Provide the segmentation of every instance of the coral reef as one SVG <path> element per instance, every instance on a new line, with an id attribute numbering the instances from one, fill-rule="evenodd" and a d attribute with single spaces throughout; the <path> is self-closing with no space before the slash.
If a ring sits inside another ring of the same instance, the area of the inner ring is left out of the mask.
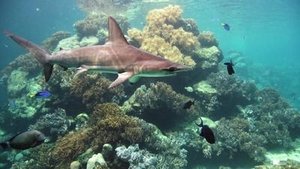
<path id="1" fill-rule="evenodd" d="M 101 153 L 97 153 L 99 154 L 95 154 L 88 160 L 86 169 L 108 169 L 108 167 Z"/>
<path id="2" fill-rule="evenodd" d="M 247 120 L 239 118 L 235 118 L 231 120 L 227 120 L 223 118 L 218 122 L 218 124 L 216 128 L 216 133 L 218 140 L 218 150 L 218 154 L 221 154 L 223 150 L 224 151 L 229 151 L 229 158 L 233 158 L 234 154 L 238 154 L 240 152 L 244 152 L 248 154 L 250 158 L 258 162 L 262 162 L 265 158 L 264 154 L 267 150 L 263 147 L 266 145 L 266 138 L 262 135 L 253 131 L 250 125 Z"/>
<path id="3" fill-rule="evenodd" d="M 90 13 L 85 19 L 77 21 L 74 25 L 77 35 L 80 41 L 83 37 L 96 36 L 99 40 L 99 42 L 104 42 L 106 37 L 103 36 L 103 31 L 107 32 L 107 15 L 96 13 Z M 122 30 L 125 34 L 127 31 L 129 26 L 128 22 L 124 17 L 118 16 L 114 19 L 116 19 Z"/>
<path id="4" fill-rule="evenodd" d="M 71 34 L 67 32 L 62 31 L 58 31 L 53 34 L 48 38 L 44 41 L 43 42 L 43 46 L 44 48 L 49 50 L 50 51 L 54 51 L 54 50 L 60 41 L 67 38 L 71 36 Z"/>
<path id="5" fill-rule="evenodd" d="M 157 9 L 150 11 L 147 17 L 147 24 L 143 31 L 136 29 L 130 29 L 128 32 L 129 36 L 136 42 L 133 43 L 137 44 L 143 49 L 154 54 L 159 55 L 175 62 L 187 65 L 193 66 L 196 64 L 189 55 L 191 55 L 191 51 L 200 46 L 197 38 L 191 31 L 196 29 L 184 30 L 184 28 L 190 28 L 192 27 L 190 23 L 194 23 L 189 19 L 186 23 L 181 17 L 182 11 L 179 6 L 169 6 L 162 9 Z"/>
<path id="6" fill-rule="evenodd" d="M 255 166 L 255 169 L 296 169 L 300 168 L 300 162 L 289 160 L 288 161 L 282 162 L 279 164 L 267 164 L 263 165 Z"/>
<path id="7" fill-rule="evenodd" d="M 29 126 L 29 128 L 30 130 L 35 129 L 40 131 L 49 137 L 54 137 L 53 139 L 57 138 L 59 136 L 63 135 L 68 132 L 68 128 L 71 126 L 71 122 L 68 119 L 66 115 L 66 113 L 64 109 L 58 108 L 52 113 L 47 114 L 42 116 L 37 120 L 35 124 Z"/>
<path id="8" fill-rule="evenodd" d="M 81 100 L 81 102 L 86 105 L 85 106 L 89 108 L 93 108 L 96 104 L 100 103 L 111 102 L 119 103 L 120 99 L 124 96 L 124 92 L 122 87 L 115 88 L 111 89 L 107 89 L 111 82 L 98 73 L 89 73 L 87 74 L 85 73 L 80 76 L 80 78 L 75 78 L 71 83 L 70 89 L 70 93 L 74 99 L 74 97 L 75 97 Z"/>
<path id="9" fill-rule="evenodd" d="M 211 115 L 213 112 L 215 118 L 232 116 L 238 114 L 238 109 L 236 105 L 240 105 L 244 106 L 254 102 L 257 89 L 255 85 L 229 76 L 224 72 L 219 72 L 217 73 L 213 73 L 209 75 L 205 82 L 210 85 L 213 89 L 217 91 L 210 94 L 205 94 L 200 92 L 196 92 L 198 99 L 202 100 L 201 105 L 205 112 Z"/>
<path id="10" fill-rule="evenodd" d="M 132 169 L 137 169 L 144 168 L 155 169 L 158 162 L 158 158 L 153 154 L 145 150 L 140 150 L 138 144 L 136 144 L 132 146 L 132 145 L 127 148 L 124 146 L 117 147 L 115 150 L 116 150 L 116 154 L 118 158 L 127 162 L 130 164 L 129 168 Z"/>
<path id="11" fill-rule="evenodd" d="M 197 112 L 195 109 L 191 109 L 188 111 L 184 110 L 183 107 L 184 103 L 190 99 L 190 98 L 175 92 L 170 85 L 160 82 L 155 83 L 151 83 L 149 88 L 144 85 L 137 89 L 133 95 L 123 104 L 122 109 L 130 114 L 140 117 L 148 121 L 157 125 L 162 129 L 171 128 L 178 124 L 179 120 L 185 120 L 192 119 L 197 116 Z M 165 120 L 169 121 L 168 125 L 165 124 Z"/>
<path id="12" fill-rule="evenodd" d="M 218 47 L 218 42 L 213 33 L 209 31 L 204 31 L 200 33 L 198 37 L 198 39 L 201 45 L 201 47 L 209 48 L 214 46 Z"/>

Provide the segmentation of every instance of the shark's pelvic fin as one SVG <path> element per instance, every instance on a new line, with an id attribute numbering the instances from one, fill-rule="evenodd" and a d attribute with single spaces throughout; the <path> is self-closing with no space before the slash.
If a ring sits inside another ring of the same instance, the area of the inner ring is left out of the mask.
<path id="1" fill-rule="evenodd" d="M 133 75 L 130 79 L 129 77 L 129 81 L 132 85 L 133 84 L 139 81 L 141 77 L 136 75 L 134 77 Z"/>
<path id="2" fill-rule="evenodd" d="M 108 21 L 109 36 L 108 43 L 116 44 L 127 45 L 129 44 L 123 34 L 122 31 L 119 26 L 115 19 L 113 17 L 109 16 Z"/>
<path id="3" fill-rule="evenodd" d="M 80 66 L 82 67 L 78 67 L 76 72 L 74 76 L 75 77 L 84 72 L 88 71 L 88 69 L 84 66 Z"/>
<path id="4" fill-rule="evenodd" d="M 113 82 L 110 84 L 109 88 L 111 88 L 115 87 L 119 85 L 134 75 L 134 73 L 132 72 L 123 72 L 125 73 L 120 73 L 118 74 L 118 78 Z"/>

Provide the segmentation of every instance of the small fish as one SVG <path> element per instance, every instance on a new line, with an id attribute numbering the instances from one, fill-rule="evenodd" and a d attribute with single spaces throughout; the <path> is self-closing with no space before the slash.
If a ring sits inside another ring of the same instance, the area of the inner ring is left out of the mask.
<path id="1" fill-rule="evenodd" d="M 23 132 L 12 137 L 12 138 L 5 142 L 0 143 L 0 149 L 8 149 L 10 148 L 19 150 L 23 150 L 35 147 L 45 142 L 45 135 L 39 131 L 35 130 L 31 130 L 29 131 Z"/>
<path id="2" fill-rule="evenodd" d="M 291 98 L 294 102 L 297 98 L 297 94 L 294 92 L 293 91 L 290 95 Z"/>
<path id="3" fill-rule="evenodd" d="M 213 144 L 215 143 L 215 137 L 213 131 L 208 127 L 210 126 L 204 125 L 203 126 L 203 121 L 200 117 L 201 121 L 201 123 L 199 124 L 195 123 L 199 128 L 200 136 L 204 137 L 208 143 Z"/>
<path id="4" fill-rule="evenodd" d="M 43 90 L 38 92 L 35 94 L 35 97 L 40 98 L 47 98 L 51 96 L 51 93 L 47 90 Z"/>
<path id="5" fill-rule="evenodd" d="M 189 100 L 183 105 L 183 109 L 190 109 L 193 104 L 194 106 L 195 101 L 193 100 Z"/>
<path id="6" fill-rule="evenodd" d="M 223 64 L 227 66 L 227 71 L 229 75 L 231 75 L 235 73 L 234 69 L 233 68 L 234 64 L 233 63 L 231 59 L 230 62 L 226 62 Z"/>
<path id="7" fill-rule="evenodd" d="M 223 23 L 221 24 L 226 31 L 229 31 L 230 29 L 230 28 L 229 24 L 225 23 Z"/>

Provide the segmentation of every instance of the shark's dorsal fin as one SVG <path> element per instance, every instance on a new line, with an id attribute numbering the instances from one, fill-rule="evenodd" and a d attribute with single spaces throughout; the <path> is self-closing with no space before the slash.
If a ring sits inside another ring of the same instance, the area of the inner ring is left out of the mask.
<path id="1" fill-rule="evenodd" d="M 121 44 L 128 45 L 128 43 L 122 32 L 122 31 L 119 26 L 115 19 L 113 17 L 109 16 L 108 21 L 109 36 L 108 43 L 117 44 Z"/>

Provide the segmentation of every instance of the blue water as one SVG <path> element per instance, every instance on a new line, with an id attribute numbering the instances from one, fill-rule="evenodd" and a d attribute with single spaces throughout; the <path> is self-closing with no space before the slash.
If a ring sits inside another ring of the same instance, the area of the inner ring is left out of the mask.
<path id="1" fill-rule="evenodd" d="M 287 1 L 281 0 L 238 0 L 231 1 L 227 0 L 176 0 L 178 1 L 158 4 L 152 4 L 143 7 L 143 15 L 135 18 L 135 27 L 141 27 L 141 24 L 146 16 L 148 10 L 171 4 L 179 4 L 183 10 L 183 16 L 186 18 L 193 18 L 198 24 L 200 31 L 212 31 L 215 35 L 223 52 L 225 59 L 230 59 L 229 52 L 234 51 L 241 52 L 247 63 L 246 67 L 248 70 L 249 74 L 240 73 L 237 67 L 237 75 L 253 81 L 261 88 L 269 87 L 277 89 L 284 98 L 295 107 L 300 108 L 300 80 L 299 76 L 300 70 L 299 45 L 300 31 L 300 1 L 296 0 L 291 0 Z M 231 31 L 225 31 L 220 23 L 227 23 L 231 26 Z M 296 96 L 291 98 L 294 92 Z M 264 72 L 275 72 L 270 74 Z"/>
<path id="2" fill-rule="evenodd" d="M 2 68 L 10 62 L 16 57 L 20 54 L 24 54 L 24 49 L 23 49 L 7 38 L 1 33 L 5 30 L 8 30 L 27 38 L 36 43 L 39 44 L 44 40 L 54 33 L 61 30 L 66 31 L 73 32 L 73 23 L 80 19 L 84 17 L 83 13 L 78 9 L 76 3 L 72 0 L 29 0 L 31 1 L 23 0 L 10 0 L 8 1 L 0 1 L 0 56 L 1 60 L 0 64 L 0 68 Z"/>

